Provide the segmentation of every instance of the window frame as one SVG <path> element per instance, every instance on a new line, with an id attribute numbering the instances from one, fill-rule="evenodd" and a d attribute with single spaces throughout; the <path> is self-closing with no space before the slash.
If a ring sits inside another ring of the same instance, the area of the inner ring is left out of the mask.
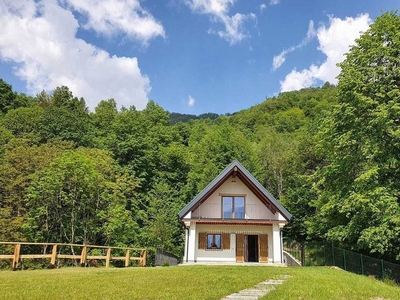
<path id="1" fill-rule="evenodd" d="M 224 194 L 222 195 L 221 196 L 221 218 L 224 219 L 233 219 L 244 220 L 246 217 L 246 195 L 237 194 L 233 195 L 229 194 Z M 243 217 L 236 217 L 236 210 L 235 206 L 236 202 L 235 199 L 237 198 L 243 198 Z M 224 208 L 224 198 L 231 198 L 231 217 L 225 217 L 224 214 L 225 213 Z"/>
<path id="2" fill-rule="evenodd" d="M 205 250 L 222 250 L 222 234 L 220 233 L 207 233 L 206 236 L 206 246 Z M 209 236 L 213 236 L 212 237 L 211 247 L 209 247 Z M 219 247 L 217 241 L 216 236 L 219 236 Z M 212 246 L 214 244 L 217 246 Z"/>

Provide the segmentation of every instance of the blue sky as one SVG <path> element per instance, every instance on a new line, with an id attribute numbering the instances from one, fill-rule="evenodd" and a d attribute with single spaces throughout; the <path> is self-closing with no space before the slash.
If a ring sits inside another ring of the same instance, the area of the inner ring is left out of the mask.
<path id="1" fill-rule="evenodd" d="M 321 85 L 327 81 L 336 84 L 336 77 L 340 71 L 336 66 L 355 39 L 384 11 L 398 9 L 398 0 L 329 1 L 319 0 L 100 0 L 1 0 L 0 6 L 0 76 L 17 91 L 33 95 L 43 90 L 52 91 L 56 86 L 66 85 L 72 90 L 75 96 L 84 97 L 91 110 L 103 99 L 114 98 L 120 107 L 133 105 L 142 110 L 151 98 L 168 111 L 193 114 L 212 112 L 220 114 L 229 113 L 248 108 L 280 92 Z"/>

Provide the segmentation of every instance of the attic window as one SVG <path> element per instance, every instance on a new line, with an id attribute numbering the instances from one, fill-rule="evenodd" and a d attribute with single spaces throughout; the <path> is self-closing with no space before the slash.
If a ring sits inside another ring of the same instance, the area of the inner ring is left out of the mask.
<path id="1" fill-rule="evenodd" d="M 244 219 L 245 217 L 245 197 L 243 196 L 223 196 L 222 199 L 222 218 L 225 219 Z"/>

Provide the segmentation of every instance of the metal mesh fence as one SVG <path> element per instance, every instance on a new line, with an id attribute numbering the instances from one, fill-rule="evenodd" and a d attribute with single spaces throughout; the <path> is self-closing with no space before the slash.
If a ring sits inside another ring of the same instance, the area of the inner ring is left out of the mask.
<path id="1" fill-rule="evenodd" d="M 362 275 L 371 276 L 378 279 L 393 281 L 400 285 L 400 265 L 380 259 L 368 256 L 341 248 L 335 247 L 331 244 L 327 243 L 321 243 L 309 242 L 304 245 L 304 258 L 302 264 L 306 266 L 320 266 L 324 265 L 329 266 L 336 266 L 347 271 Z M 295 254 L 296 258 L 301 259 L 301 246 L 297 243 L 292 241 L 290 242 L 285 242 L 284 248 L 287 252 Z"/>

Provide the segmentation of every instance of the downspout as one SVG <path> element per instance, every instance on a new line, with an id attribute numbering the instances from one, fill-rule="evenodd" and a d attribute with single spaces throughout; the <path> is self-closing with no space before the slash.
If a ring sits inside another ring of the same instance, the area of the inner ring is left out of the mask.
<path id="1" fill-rule="evenodd" d="M 188 263 L 189 247 L 189 243 L 190 231 L 188 227 L 186 227 L 187 233 L 186 249 L 186 263 Z"/>
<path id="2" fill-rule="evenodd" d="M 281 260 L 280 260 L 282 264 L 283 262 L 283 238 L 282 229 L 280 229 L 280 240 L 281 252 L 280 250 Z"/>

